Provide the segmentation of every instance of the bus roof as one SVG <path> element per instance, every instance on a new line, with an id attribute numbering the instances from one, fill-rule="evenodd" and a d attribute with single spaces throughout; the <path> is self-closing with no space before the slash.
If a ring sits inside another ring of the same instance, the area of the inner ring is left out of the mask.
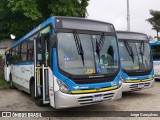
<path id="1" fill-rule="evenodd" d="M 160 41 L 150 41 L 150 43 L 149 41 L 150 45 L 160 45 Z"/>
<path id="2" fill-rule="evenodd" d="M 118 39 L 122 39 L 131 40 L 149 40 L 147 34 L 137 32 L 125 31 L 117 31 L 117 35 Z"/>
<path id="3" fill-rule="evenodd" d="M 100 23 L 103 24 L 107 24 L 111 26 L 113 26 L 113 30 L 114 28 L 113 24 L 105 22 L 94 20 L 82 18 L 75 17 L 71 17 L 57 16 L 53 16 L 49 18 L 43 22 L 38 26 L 36 27 L 30 32 L 18 40 L 14 43 L 8 48 L 5 50 L 7 51 L 15 46 L 26 39 L 27 38 L 38 32 L 39 30 L 45 27 L 50 24 L 55 27 L 55 19 L 69 19 L 74 22 L 76 20 L 83 20 L 87 21 Z"/>

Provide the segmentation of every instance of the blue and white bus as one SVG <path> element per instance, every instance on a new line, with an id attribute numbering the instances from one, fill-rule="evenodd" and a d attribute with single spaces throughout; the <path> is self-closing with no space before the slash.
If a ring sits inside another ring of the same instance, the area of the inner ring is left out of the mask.
<path id="1" fill-rule="evenodd" d="M 152 51 L 154 66 L 154 74 L 155 76 L 154 77 L 159 79 L 160 77 L 160 41 L 151 41 L 150 43 Z"/>
<path id="2" fill-rule="evenodd" d="M 148 38 L 146 34 L 134 32 L 120 31 L 118 31 L 117 34 L 119 42 L 120 55 L 122 70 L 123 71 L 122 74 L 123 83 L 122 85 L 123 91 L 138 91 L 143 89 L 152 87 L 154 84 L 154 74 L 153 65 L 151 48 L 150 47 Z"/>
<path id="3" fill-rule="evenodd" d="M 89 105 L 106 101 L 110 101 L 115 100 L 121 98 L 122 94 L 121 86 L 122 84 L 120 77 L 121 75 L 120 62 L 118 48 L 118 43 L 116 33 L 113 25 L 109 23 L 79 18 L 69 17 L 64 17 L 52 16 L 30 32 L 20 39 L 7 49 L 6 54 L 6 71 L 5 75 L 6 80 L 10 81 L 12 87 L 16 87 L 31 94 L 32 99 L 34 99 L 37 105 L 49 104 L 55 108 L 64 108 L 80 106 Z"/>

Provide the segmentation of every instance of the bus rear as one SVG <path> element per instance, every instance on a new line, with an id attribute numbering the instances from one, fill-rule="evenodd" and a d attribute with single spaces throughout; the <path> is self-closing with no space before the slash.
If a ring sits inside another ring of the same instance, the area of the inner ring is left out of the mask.
<path id="1" fill-rule="evenodd" d="M 158 78 L 160 78 L 160 42 L 158 41 L 151 41 L 150 44 L 152 51 L 154 66 L 154 74 L 155 76 L 153 77 Z"/>
<path id="2" fill-rule="evenodd" d="M 143 89 L 152 87 L 154 83 L 154 74 L 152 57 L 151 50 L 149 43 L 149 41 L 147 35 L 145 34 L 134 32 L 118 31 L 117 34 L 119 42 L 120 54 L 121 63 L 122 67 L 122 77 L 123 81 L 122 88 L 123 86 L 123 91 L 138 91 Z"/>

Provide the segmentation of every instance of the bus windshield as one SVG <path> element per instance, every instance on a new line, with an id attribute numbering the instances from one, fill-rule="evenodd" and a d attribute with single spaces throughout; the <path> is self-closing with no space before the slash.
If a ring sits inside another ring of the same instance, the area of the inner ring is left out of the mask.
<path id="1" fill-rule="evenodd" d="M 103 34 L 101 35 L 88 34 L 76 33 L 63 33 L 61 32 L 57 34 L 58 40 L 58 60 L 59 68 L 64 71 L 70 74 L 75 75 L 83 75 L 102 74 L 108 74 L 115 73 L 118 71 L 119 67 L 119 62 L 117 42 L 115 37 L 113 36 L 107 36 Z"/>
<path id="2" fill-rule="evenodd" d="M 142 41 L 138 41 L 127 40 L 119 42 L 120 51 L 122 67 L 125 70 L 133 70 L 140 71 L 138 70 L 142 71 L 149 70 L 152 68 L 152 61 L 150 48 L 149 43 Z"/>

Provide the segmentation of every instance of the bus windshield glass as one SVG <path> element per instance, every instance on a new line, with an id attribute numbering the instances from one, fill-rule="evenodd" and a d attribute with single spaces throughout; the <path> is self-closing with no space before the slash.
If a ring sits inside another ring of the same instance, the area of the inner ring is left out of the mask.
<path id="1" fill-rule="evenodd" d="M 151 53 L 150 49 L 151 50 L 148 42 L 140 41 L 125 40 L 120 42 L 119 41 L 120 52 L 122 67 L 125 70 L 133 70 L 140 71 L 138 70 L 142 71 L 149 70 L 152 68 L 152 62 Z"/>
<path id="2" fill-rule="evenodd" d="M 107 74 L 116 73 L 119 69 L 119 62 L 117 42 L 115 37 L 113 36 L 107 36 L 103 34 L 98 35 L 77 33 L 76 32 L 70 33 L 62 33 L 62 32 L 57 34 L 58 40 L 58 60 L 59 68 L 65 72 L 66 72 L 73 75 L 83 75 L 102 74 Z"/>

